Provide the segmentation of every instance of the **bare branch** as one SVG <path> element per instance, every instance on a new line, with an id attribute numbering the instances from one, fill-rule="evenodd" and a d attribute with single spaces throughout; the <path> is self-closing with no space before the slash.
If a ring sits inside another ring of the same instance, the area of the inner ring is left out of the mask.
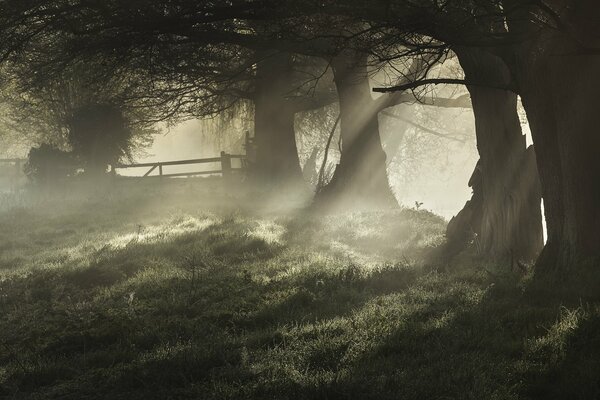
<path id="1" fill-rule="evenodd" d="M 441 78 L 434 79 L 424 79 L 395 86 L 379 88 L 373 88 L 373 92 L 382 93 L 388 93 L 412 89 L 423 86 L 430 85 L 450 84 L 455 85 L 459 85 L 472 86 L 511 91 L 517 93 L 516 88 L 512 85 L 495 85 L 491 83 L 476 82 L 463 79 Z"/>

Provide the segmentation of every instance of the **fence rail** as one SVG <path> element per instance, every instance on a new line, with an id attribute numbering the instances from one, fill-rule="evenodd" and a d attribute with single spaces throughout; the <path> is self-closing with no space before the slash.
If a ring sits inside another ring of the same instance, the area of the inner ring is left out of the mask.
<path id="1" fill-rule="evenodd" d="M 111 172 L 116 175 L 116 169 L 149 168 L 143 176 L 137 176 L 140 178 L 182 177 L 189 177 L 203 175 L 220 174 L 224 177 L 230 176 L 233 172 L 243 170 L 243 168 L 232 168 L 231 159 L 239 159 L 243 162 L 247 157 L 244 155 L 229 154 L 222 151 L 220 157 L 169 161 L 125 164 L 121 163 L 115 164 L 111 167 Z M 164 173 L 163 168 L 167 166 L 174 166 L 189 165 L 204 164 L 207 163 L 221 163 L 221 168 L 217 169 L 202 171 L 183 172 L 177 173 Z M 149 175 L 153 172 L 158 169 L 158 175 Z"/>
<path id="2" fill-rule="evenodd" d="M 115 163 L 111 165 L 111 174 L 117 178 L 117 169 L 150 168 L 141 176 L 130 176 L 137 178 L 185 177 L 220 174 L 225 178 L 239 171 L 244 171 L 255 157 L 255 151 L 254 138 L 251 137 L 249 132 L 245 132 L 245 143 L 244 147 L 246 154 L 229 154 L 221 150 L 220 157 L 155 162 L 133 163 Z M 0 178 L 9 177 L 15 184 L 23 174 L 23 167 L 27 160 L 18 158 L 10 158 L 5 159 L 0 159 Z M 213 169 L 202 171 L 179 172 L 165 173 L 164 167 L 175 166 L 203 164 L 208 164 L 211 163 L 220 163 L 220 169 Z M 5 168 L 5 164 L 15 164 L 12 173 L 2 175 L 2 170 L 6 171 L 12 168 Z M 239 159 L 241 166 L 238 168 L 232 167 L 232 159 Z M 157 170 L 158 175 L 150 175 Z"/>
<path id="3" fill-rule="evenodd" d="M 0 186 L 6 188 L 7 185 L 11 189 L 15 189 L 21 186 L 23 182 L 24 174 L 23 167 L 26 162 L 26 159 L 14 158 L 8 159 L 0 159 Z"/>
<path id="4" fill-rule="evenodd" d="M 14 176 L 19 176 L 23 174 L 23 167 L 27 160 L 25 159 L 15 158 L 11 158 L 9 159 L 0 159 L 0 167 L 5 168 L 6 168 L 6 164 L 14 164 L 13 167 L 14 167 L 13 172 Z"/>
<path id="5" fill-rule="evenodd" d="M 22 163 L 26 162 L 26 159 L 16 158 L 10 158 L 8 159 L 0 159 L 0 163 Z"/>

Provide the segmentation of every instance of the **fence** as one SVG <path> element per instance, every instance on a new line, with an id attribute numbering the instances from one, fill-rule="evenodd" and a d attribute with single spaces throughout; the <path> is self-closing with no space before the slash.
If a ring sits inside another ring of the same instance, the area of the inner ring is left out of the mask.
<path id="1" fill-rule="evenodd" d="M 191 177 L 195 176 L 220 174 L 225 178 L 240 171 L 246 170 L 250 162 L 250 165 L 255 157 L 255 149 L 254 138 L 250 137 L 249 131 L 245 133 L 245 143 L 244 147 L 246 155 L 229 154 L 223 151 L 221 152 L 220 157 L 159 162 L 135 163 L 126 164 L 124 163 L 116 163 L 111 166 L 111 172 L 116 178 L 118 169 L 149 168 L 142 176 L 134 176 L 139 178 L 172 177 Z M 15 187 L 24 176 L 23 169 L 26 159 L 12 158 L 14 159 L 0 159 L 0 181 L 6 178 L 10 181 L 11 186 Z M 220 168 L 211 170 L 169 173 L 165 173 L 165 167 L 186 165 L 211 164 L 220 164 Z M 240 160 L 240 167 L 233 167 L 231 161 L 235 159 Z M 156 170 L 157 174 L 151 175 Z M 9 164 L 13 164 L 12 168 Z"/>
<path id="2" fill-rule="evenodd" d="M 10 188 L 14 188 L 18 186 L 24 177 L 23 167 L 26 161 L 27 160 L 16 158 L 10 159 L 0 159 L 0 186 L 4 186 L 7 182 Z"/>
<path id="3" fill-rule="evenodd" d="M 240 159 L 243 165 L 246 155 L 232 155 L 222 151 L 220 157 L 172 161 L 126 164 L 114 164 L 111 168 L 112 175 L 117 175 L 117 169 L 144 168 L 149 168 L 141 178 L 182 177 L 188 177 L 206 175 L 220 174 L 224 177 L 228 177 L 233 173 L 243 170 L 243 167 L 237 168 L 232 167 L 232 159 Z M 172 166 L 207 164 L 210 163 L 220 163 L 220 169 L 215 169 L 203 171 L 198 171 L 174 173 L 165 173 L 165 167 Z M 158 174 L 152 176 L 151 174 L 158 169 Z"/>

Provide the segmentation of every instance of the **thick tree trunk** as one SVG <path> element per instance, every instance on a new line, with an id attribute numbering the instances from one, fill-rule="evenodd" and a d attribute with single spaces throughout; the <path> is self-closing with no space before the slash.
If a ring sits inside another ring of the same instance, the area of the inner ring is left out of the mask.
<path id="1" fill-rule="evenodd" d="M 600 18 L 600 5 L 597 0 L 582 0 L 575 2 L 556 0 L 553 5 L 561 15 L 562 29 L 542 29 L 532 24 L 527 7 L 519 13 L 513 13 L 507 22 L 511 31 L 529 35 L 530 40 L 514 46 L 514 53 L 506 53 L 505 59 L 510 68 L 522 99 L 531 127 L 537 155 L 537 162 L 543 193 L 548 236 L 547 243 L 536 265 L 536 276 L 557 279 L 562 282 L 566 278 L 585 276 L 585 267 L 592 267 L 591 271 L 597 276 L 597 269 L 600 265 L 600 168 L 599 164 L 600 146 L 600 135 L 598 131 L 597 97 L 600 86 L 600 57 L 598 51 L 600 44 L 597 22 Z M 506 2 L 511 7 L 519 3 L 515 0 Z"/>
<path id="2" fill-rule="evenodd" d="M 304 184 L 297 149 L 294 126 L 295 110 L 292 103 L 288 98 L 293 88 L 293 72 L 290 54 L 283 53 L 266 55 L 262 61 L 258 63 L 256 89 L 254 98 L 255 114 L 255 131 L 256 159 L 254 165 L 254 174 L 256 178 L 264 183 L 275 185 L 288 184 Z"/>
<path id="3" fill-rule="evenodd" d="M 586 263 L 600 265 L 600 135 L 598 131 L 597 97 L 600 86 L 600 57 L 579 56 L 576 63 L 568 56 L 548 56 L 542 65 L 529 72 L 527 79 L 522 85 L 522 97 L 532 129 L 532 133 L 538 155 L 538 166 L 542 183 L 548 235 L 547 244 L 538 263 L 538 273 L 542 274 L 559 272 L 568 273 L 573 269 Z"/>
<path id="4" fill-rule="evenodd" d="M 337 88 L 340 108 L 340 124 L 342 140 L 342 148 L 341 157 L 330 183 L 317 194 L 316 202 L 340 208 L 360 209 L 387 208 L 396 206 L 397 202 L 391 190 L 388 179 L 386 165 L 386 155 L 382 147 L 379 132 L 378 109 L 371 95 L 365 56 L 346 51 L 332 60 L 335 84 Z"/>
<path id="5" fill-rule="evenodd" d="M 535 155 L 532 148 L 526 149 L 525 137 L 522 133 L 517 112 L 517 96 L 512 92 L 478 86 L 469 86 L 475 118 L 477 142 L 480 159 L 470 184 L 474 190 L 473 199 L 467 204 L 463 213 L 449 225 L 448 234 L 449 241 L 455 247 L 468 236 L 464 231 L 469 229 L 476 235 L 475 242 L 478 251 L 483 255 L 496 261 L 534 261 L 543 247 L 543 231 L 540 205 L 541 201 L 541 190 L 535 163 Z M 460 48 L 456 50 L 467 79 L 479 82 L 486 81 L 497 84 L 509 82 L 509 73 L 502 60 L 482 51 Z"/>

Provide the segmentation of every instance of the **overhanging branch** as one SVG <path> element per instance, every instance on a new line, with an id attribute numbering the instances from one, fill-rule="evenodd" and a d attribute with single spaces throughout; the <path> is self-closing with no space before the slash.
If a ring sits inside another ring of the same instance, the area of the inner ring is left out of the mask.
<path id="1" fill-rule="evenodd" d="M 454 135 L 441 133 L 432 129 L 428 128 L 403 117 L 399 116 L 387 111 L 383 111 L 381 114 L 404 122 L 409 124 L 427 133 L 429 133 L 442 138 L 462 143 L 466 143 L 466 138 L 460 139 Z"/>
<path id="2" fill-rule="evenodd" d="M 436 79 L 425 79 L 389 87 L 385 87 L 373 88 L 373 92 L 382 93 L 388 93 L 413 89 L 423 86 L 430 85 L 450 84 L 455 85 L 462 85 L 480 87 L 511 91 L 517 93 L 516 89 L 513 85 L 495 84 L 487 82 L 476 82 L 463 79 L 441 78 Z"/>

